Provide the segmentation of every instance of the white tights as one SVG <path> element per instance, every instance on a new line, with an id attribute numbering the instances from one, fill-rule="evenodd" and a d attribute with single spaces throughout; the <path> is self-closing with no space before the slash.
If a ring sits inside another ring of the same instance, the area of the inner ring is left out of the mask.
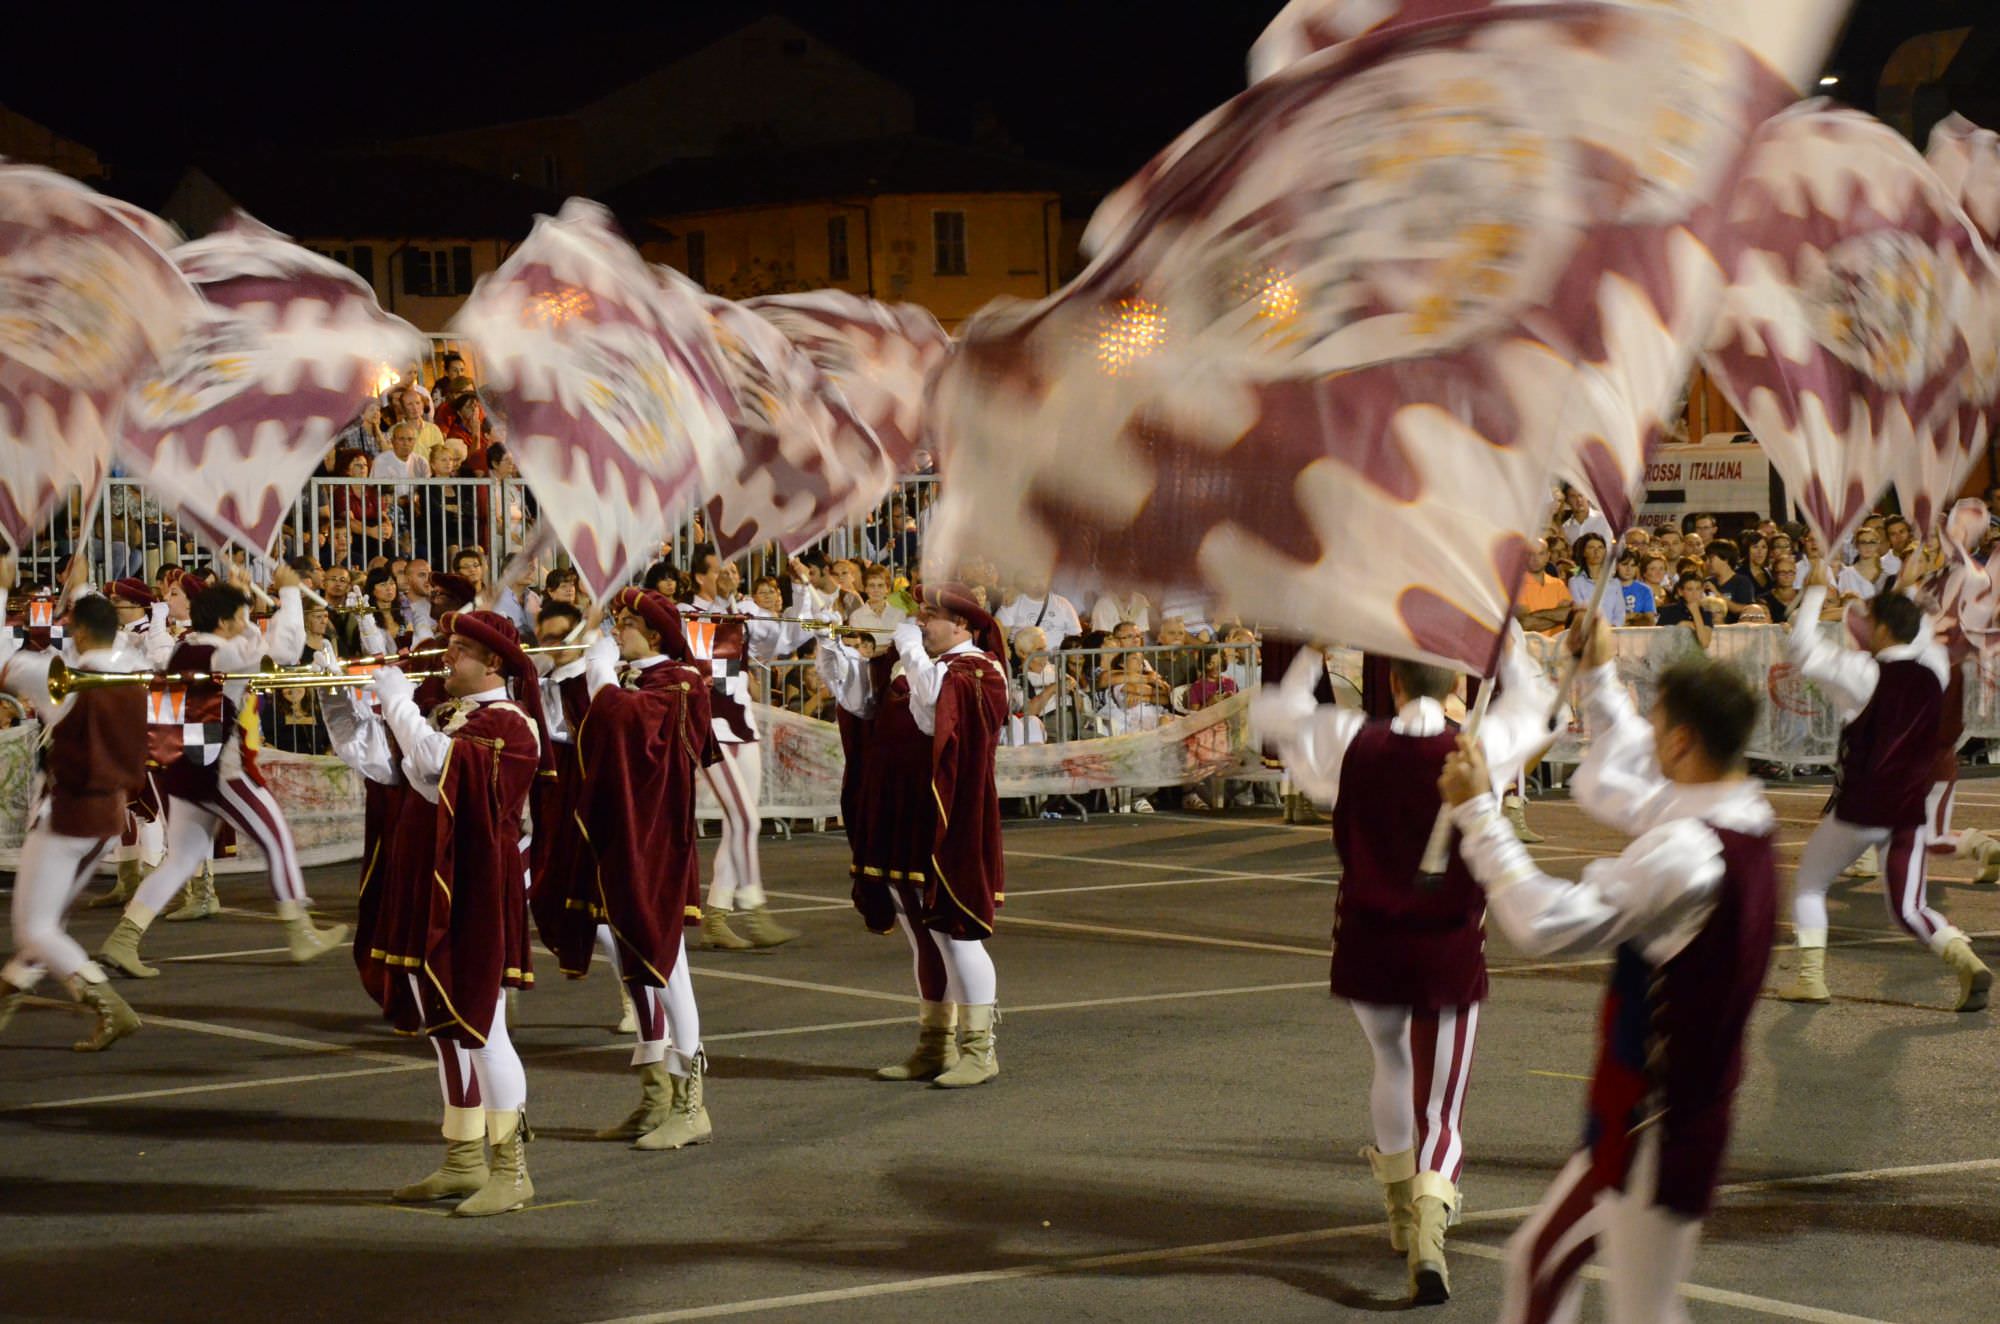
<path id="1" fill-rule="evenodd" d="M 959 940 L 934 930 L 922 930 L 908 914 L 901 889 L 891 888 L 891 896 L 899 922 L 912 946 L 920 995 L 927 1001 L 941 1000 L 964 1005 L 994 1005 L 997 1001 L 997 970 L 982 939 Z M 920 945 L 919 933 L 926 933 L 943 963 L 944 987 L 942 997 L 934 996 L 935 981 Z"/>

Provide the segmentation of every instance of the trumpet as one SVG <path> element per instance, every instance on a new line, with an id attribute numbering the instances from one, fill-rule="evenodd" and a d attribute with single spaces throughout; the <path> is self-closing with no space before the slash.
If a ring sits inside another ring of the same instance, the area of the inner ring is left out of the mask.
<path id="1" fill-rule="evenodd" d="M 58 656 L 50 661 L 46 681 L 51 695 L 58 702 L 77 690 L 118 686 L 142 685 L 148 687 L 205 684 L 221 684 L 233 681 L 244 681 L 255 687 L 262 683 L 267 685 L 283 673 L 267 658 L 262 668 L 255 672 L 97 672 L 72 669 Z"/>
<path id="2" fill-rule="evenodd" d="M 325 673 L 299 674 L 287 672 L 270 678 L 265 682 L 254 687 L 260 689 L 332 689 L 368 686 L 372 681 L 372 674 L 335 674 Z M 405 678 L 415 681 L 444 676 L 450 673 L 444 668 L 404 672 Z"/>
<path id="3" fill-rule="evenodd" d="M 686 619 L 729 621 L 764 621 L 776 624 L 793 624 L 809 630 L 823 630 L 836 635 L 865 636 L 889 636 L 894 634 L 893 627 L 854 627 L 836 619 L 806 618 L 787 616 L 763 616 L 744 613 L 688 612 L 683 614 Z"/>
<path id="4" fill-rule="evenodd" d="M 419 659 L 441 658 L 446 650 L 443 646 L 386 654 L 379 654 L 334 659 L 342 665 L 368 667 L 399 667 L 405 663 Z M 582 650 L 588 645 L 581 643 L 557 643 L 523 646 L 521 652 L 530 655 Z M 273 666 L 271 674 L 284 676 L 325 675 L 310 663 L 290 666 Z M 408 674 L 427 676 L 443 672 L 426 671 Z"/>

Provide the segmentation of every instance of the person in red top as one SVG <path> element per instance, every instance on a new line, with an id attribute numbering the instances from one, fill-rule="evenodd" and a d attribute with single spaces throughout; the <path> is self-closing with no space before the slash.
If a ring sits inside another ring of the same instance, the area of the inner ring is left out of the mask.
<path id="1" fill-rule="evenodd" d="M 1802 851 L 1796 873 L 1794 906 L 1798 964 L 1794 979 L 1779 992 L 1788 1002 L 1830 1002 L 1825 973 L 1828 918 L 1825 895 L 1839 873 L 1871 846 L 1879 849 L 1887 903 L 1893 919 L 1956 974 L 1961 988 L 1955 1010 L 1971 1012 L 1986 1008 L 1993 977 L 1964 934 L 1928 904 L 1926 880 L 1928 805 L 1949 676 L 1948 656 L 1918 604 L 1897 590 L 1885 590 L 1868 601 L 1868 649 L 1850 649 L 1819 631 L 1820 610 L 1829 587 L 1824 566 L 1817 566 L 1792 620 L 1791 659 L 1800 672 L 1832 699 L 1843 720 L 1832 810 L 1817 826 Z"/>
<path id="2" fill-rule="evenodd" d="M 64 929 L 64 916 L 123 827 L 127 802 L 144 781 L 146 754 L 144 686 L 82 687 L 56 706 L 46 685 L 53 652 L 17 652 L 10 640 L 0 643 L 0 684 L 28 699 L 45 718 L 48 734 L 43 758 L 44 794 L 30 810 L 30 824 L 16 870 L 11 915 L 16 954 L 0 973 L 0 1028 L 44 974 L 54 974 L 96 1018 L 91 1035 L 73 1045 L 79 1051 L 99 1051 L 140 1028 L 139 1018 L 109 984 L 105 972 Z M 93 594 L 75 602 L 68 620 L 68 636 L 78 652 L 77 666 L 88 671 L 134 671 L 141 663 L 118 649 L 118 617 L 108 600 Z"/>
<path id="3" fill-rule="evenodd" d="M 887 933 L 901 926 L 913 949 L 921 1006 L 919 1047 L 906 1062 L 877 1072 L 883 1080 L 930 1080 L 940 1088 L 980 1085 L 998 1075 L 994 1036 L 997 976 L 985 943 L 1005 894 L 994 756 L 1009 714 L 999 626 L 962 584 L 921 588 L 917 620 L 896 627 L 893 652 L 867 661 L 853 648 L 822 634 L 817 665 L 839 704 L 846 754 L 842 802 L 851 847 L 854 903 L 870 931 Z"/>
<path id="4" fill-rule="evenodd" d="M 453 1102 L 453 1081 L 445 1080 L 447 1157 L 438 1173 L 395 1194 L 399 1201 L 467 1196 L 452 1212 L 466 1218 L 504 1213 L 523 1207 L 534 1191 L 525 1164 L 526 1075 L 508 1034 L 504 989 L 532 986 L 523 841 L 529 793 L 547 755 L 536 715 L 509 695 L 509 680 L 531 697 L 538 679 L 512 625 L 495 613 L 475 611 L 456 615 L 444 656 L 446 700 L 428 714 L 418 710 L 413 683 L 397 668 L 381 668 L 372 682 L 409 791 L 397 817 L 369 952 L 355 952 L 365 983 L 397 1030 L 439 1039 L 469 1052 L 483 1111 Z"/>
<path id="5" fill-rule="evenodd" d="M 1376 1144 L 1361 1151 L 1383 1189 L 1392 1249 L 1407 1255 L 1411 1296 L 1417 1303 L 1441 1303 L 1451 1293 L 1443 1240 L 1458 1211 L 1465 1151 L 1460 1125 L 1487 978 L 1484 957 L 1485 900 L 1454 846 L 1441 876 L 1426 875 L 1421 865 L 1442 806 L 1437 780 L 1458 739 L 1441 706 L 1458 681 L 1454 671 L 1401 659 L 1388 659 L 1386 687 L 1395 716 L 1369 718 L 1363 709 L 1315 703 L 1313 687 L 1324 670 L 1322 654 L 1306 648 L 1293 660 L 1280 686 L 1263 686 L 1252 701 L 1252 729 L 1276 749 L 1300 792 L 1333 806 L 1333 836 L 1343 868 L 1337 896 L 1331 971 L 1332 994 L 1349 1002 L 1370 1044 L 1375 1064 L 1369 1105 Z M 1480 727 L 1479 739 L 1507 779 L 1545 737 L 1554 694 L 1516 646 L 1506 653 L 1501 689 Z"/>
<path id="6" fill-rule="evenodd" d="M 683 934 L 688 913 L 701 914 L 694 792 L 703 767 L 717 760 L 708 699 L 709 671 L 695 663 L 673 600 L 657 592 L 628 587 L 611 601 L 613 636 L 594 644 L 585 656 L 589 702 L 574 731 L 574 757 L 583 781 L 577 807 L 587 859 L 568 875 L 555 951 L 566 975 L 587 975 L 602 924 L 613 934 L 615 963 L 635 1005 L 638 1039 L 632 1062 L 641 1077 L 641 1101 L 624 1120 L 597 1133 L 599 1138 L 629 1140 L 639 1150 L 677 1149 L 710 1140 L 713 1128 L 705 1108 L 700 1026 Z M 624 663 L 622 683 L 614 658 Z"/>
<path id="7" fill-rule="evenodd" d="M 286 817 L 264 783 L 240 718 L 249 683 L 241 679 L 220 683 L 206 681 L 152 695 L 156 758 L 166 753 L 154 780 L 167 801 L 167 857 L 141 886 L 97 955 L 100 961 L 131 977 L 152 978 L 159 971 L 142 963 L 138 945 L 159 912 L 209 858 L 219 829 L 226 825 L 257 845 L 267 861 L 270 882 L 293 961 L 309 961 L 340 945 L 348 935 L 345 925 L 319 929 L 309 917 L 302 876 Z M 255 671 L 267 657 L 295 661 L 304 645 L 304 628 L 297 573 L 280 564 L 275 575 L 282 603 L 265 634 L 249 621 L 249 598 L 231 585 L 204 588 L 191 603 L 191 629 L 174 648 L 168 668 L 177 673 L 242 673 Z"/>

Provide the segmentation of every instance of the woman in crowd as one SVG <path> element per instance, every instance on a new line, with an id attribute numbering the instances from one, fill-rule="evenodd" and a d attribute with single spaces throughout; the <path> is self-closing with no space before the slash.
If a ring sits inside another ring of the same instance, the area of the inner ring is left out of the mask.
<path id="1" fill-rule="evenodd" d="M 1577 540 L 1574 551 L 1579 565 L 1569 580 L 1569 590 L 1579 608 L 1587 608 L 1596 594 L 1599 582 L 1607 573 L 1606 561 L 1608 550 L 1605 539 L 1595 532 L 1585 534 Z M 1608 587 L 1601 598 L 1600 614 L 1614 627 L 1625 624 L 1625 597 L 1616 587 Z"/>
<path id="2" fill-rule="evenodd" d="M 387 564 L 370 570 L 365 578 L 363 591 L 364 647 L 371 652 L 393 652 L 409 647 L 413 641 L 411 616 L 403 599 L 393 569 Z"/>
<path id="3" fill-rule="evenodd" d="M 1835 581 L 1839 596 L 1844 603 L 1870 600 L 1884 589 L 1894 587 L 1895 575 L 1884 562 L 1885 537 L 1879 525 L 1865 523 L 1856 534 L 1854 540 L 1857 556 L 1854 563 L 1841 569 Z"/>
<path id="4" fill-rule="evenodd" d="M 1784 550 L 1774 552 L 1770 562 L 1771 586 L 1761 595 L 1760 600 L 1773 623 L 1785 623 L 1803 591 L 1799 586 L 1796 559 L 1787 545 Z M 1777 538 L 1784 539 L 1782 533 Z"/>
<path id="5" fill-rule="evenodd" d="M 418 518 L 417 554 L 439 566 L 448 565 L 451 553 L 458 546 L 479 544 L 476 513 L 472 500 L 460 484 L 446 482 L 426 489 L 417 499 L 422 503 Z M 445 439 L 435 447 L 430 457 L 433 479 L 444 480 L 459 478 L 466 453 L 464 445 L 455 439 Z"/>
<path id="6" fill-rule="evenodd" d="M 1771 546 L 1765 535 L 1757 532 L 1747 532 L 1741 544 L 1743 556 L 1743 570 L 1752 580 L 1759 598 L 1768 591 L 1772 581 L 1770 566 Z"/>

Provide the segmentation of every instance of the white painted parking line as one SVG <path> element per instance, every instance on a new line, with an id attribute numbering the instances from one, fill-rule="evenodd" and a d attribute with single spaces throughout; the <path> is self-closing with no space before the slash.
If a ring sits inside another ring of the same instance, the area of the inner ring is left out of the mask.
<path id="1" fill-rule="evenodd" d="M 1686 1299 L 1731 1307 L 1776 1318 L 1805 1322 L 1809 1324 L 1893 1324 L 1893 1322 L 1691 1283 L 1683 1283 L 1679 1294 Z M 1503 1250 L 1473 1242 L 1452 1242 L 1451 1253 L 1494 1262 L 1505 1261 Z M 1591 1264 L 1580 1270 L 1580 1276 L 1590 1281 L 1603 1282 L 1608 1276 L 1603 1269 Z"/>

